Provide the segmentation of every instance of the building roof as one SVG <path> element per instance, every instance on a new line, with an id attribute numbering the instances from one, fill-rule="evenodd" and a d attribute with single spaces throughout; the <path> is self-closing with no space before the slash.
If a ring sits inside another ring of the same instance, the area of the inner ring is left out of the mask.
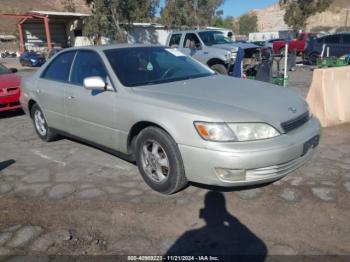
<path id="1" fill-rule="evenodd" d="M 87 17 L 91 15 L 87 14 L 71 12 L 67 12 L 49 11 L 34 11 L 34 10 L 32 11 L 27 12 L 29 13 L 42 15 L 55 16 L 61 16 L 78 17 Z"/>

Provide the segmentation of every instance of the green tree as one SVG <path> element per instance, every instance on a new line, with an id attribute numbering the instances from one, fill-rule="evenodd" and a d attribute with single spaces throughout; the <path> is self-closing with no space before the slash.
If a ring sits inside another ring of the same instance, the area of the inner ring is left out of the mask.
<path id="1" fill-rule="evenodd" d="M 223 18 L 223 16 L 217 14 L 212 20 L 210 25 L 216 27 L 224 28 L 233 30 L 232 29 L 232 25 L 233 17 L 228 16 L 228 17 Z"/>
<path id="2" fill-rule="evenodd" d="M 84 29 L 84 34 L 88 36 L 101 35 L 109 37 L 113 40 L 116 40 L 120 42 L 126 42 L 126 36 L 120 25 L 126 25 L 126 26 L 132 22 L 150 22 L 154 17 L 160 0 L 86 0 L 87 4 L 89 4 L 91 8 L 92 16 L 86 19 Z"/>
<path id="3" fill-rule="evenodd" d="M 215 15 L 218 8 L 223 4 L 224 0 L 166 0 L 165 5 L 161 11 L 161 20 L 167 27 L 182 26 L 192 27 L 197 26 L 208 26 L 212 21 Z"/>
<path id="4" fill-rule="evenodd" d="M 305 29 L 308 18 L 313 15 L 317 13 L 323 12 L 325 10 L 329 7 L 333 0 L 296 0 L 292 1 L 288 0 L 280 0 L 280 4 L 286 7 L 286 12 L 284 17 L 284 21 L 295 30 Z"/>
<path id="5" fill-rule="evenodd" d="M 243 35 L 247 35 L 252 32 L 256 32 L 257 30 L 257 22 L 258 20 L 256 15 L 254 14 L 245 14 L 241 16 L 240 16 L 238 21 L 239 29 L 239 33 Z"/>

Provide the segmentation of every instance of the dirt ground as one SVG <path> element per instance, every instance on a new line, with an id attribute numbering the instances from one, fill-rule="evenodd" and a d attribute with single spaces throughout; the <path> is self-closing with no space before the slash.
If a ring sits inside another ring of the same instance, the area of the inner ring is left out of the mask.
<path id="1" fill-rule="evenodd" d="M 43 255 L 49 261 L 48 255 L 118 255 L 213 254 L 259 254 L 261 259 L 271 255 L 350 255 L 350 124 L 323 129 L 321 142 L 312 160 L 299 170 L 272 184 L 247 190 L 235 189 L 210 188 L 197 185 L 191 185 L 179 193 L 169 196 L 164 196 L 150 190 L 142 180 L 135 165 L 100 150 L 78 142 L 67 139 L 45 144 L 36 135 L 29 118 L 19 112 L 2 115 L 0 121 L 0 260 L 14 259 L 9 255 Z M 308 68 L 301 67 L 290 75 L 290 88 L 305 96 L 312 77 L 312 71 Z M 20 70 L 23 75 L 31 73 Z"/>

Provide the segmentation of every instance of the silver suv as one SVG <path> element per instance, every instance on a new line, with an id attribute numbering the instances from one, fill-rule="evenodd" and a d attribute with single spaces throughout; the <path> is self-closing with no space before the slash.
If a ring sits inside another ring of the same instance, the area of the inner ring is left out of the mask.
<path id="1" fill-rule="evenodd" d="M 252 56 L 250 55 L 258 50 L 260 48 L 256 45 L 248 43 L 235 42 L 231 39 L 225 36 L 222 31 L 212 30 L 194 30 L 190 31 L 174 32 L 169 35 L 167 40 L 166 45 L 172 48 L 176 48 L 185 54 L 194 58 L 212 69 L 218 73 L 225 75 L 229 74 L 233 69 L 237 53 L 239 47 L 245 50 L 246 57 Z"/>

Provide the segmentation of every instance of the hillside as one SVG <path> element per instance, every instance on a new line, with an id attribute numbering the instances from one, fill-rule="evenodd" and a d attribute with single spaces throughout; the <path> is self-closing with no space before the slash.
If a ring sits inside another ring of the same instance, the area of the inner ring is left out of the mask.
<path id="1" fill-rule="evenodd" d="M 0 0 L 0 7 L 1 13 L 21 13 L 26 12 L 32 10 L 59 11 L 65 11 L 64 6 L 62 3 L 62 0 Z M 15 27 L 17 20 L 13 19 L 7 19 L 1 18 L 0 29 L 0 33 L 9 34 L 14 34 L 17 28 Z M 83 13 L 89 13 L 89 9 L 86 5 L 84 0 L 73 0 L 75 7 L 75 11 Z"/>
<path id="2" fill-rule="evenodd" d="M 307 22 L 307 32 L 317 27 L 336 28 L 345 26 L 346 12 L 345 8 L 350 8 L 350 0 L 333 0 L 333 2 L 329 8 L 325 11 L 321 13 L 315 15 L 309 18 Z M 252 10 L 251 13 L 257 14 L 258 20 L 258 29 L 260 32 L 281 30 L 288 29 L 288 26 L 284 23 L 284 19 L 283 19 L 285 12 L 278 4 L 276 4 L 264 9 Z M 348 26 L 350 26 L 350 18 L 349 16 Z"/>

